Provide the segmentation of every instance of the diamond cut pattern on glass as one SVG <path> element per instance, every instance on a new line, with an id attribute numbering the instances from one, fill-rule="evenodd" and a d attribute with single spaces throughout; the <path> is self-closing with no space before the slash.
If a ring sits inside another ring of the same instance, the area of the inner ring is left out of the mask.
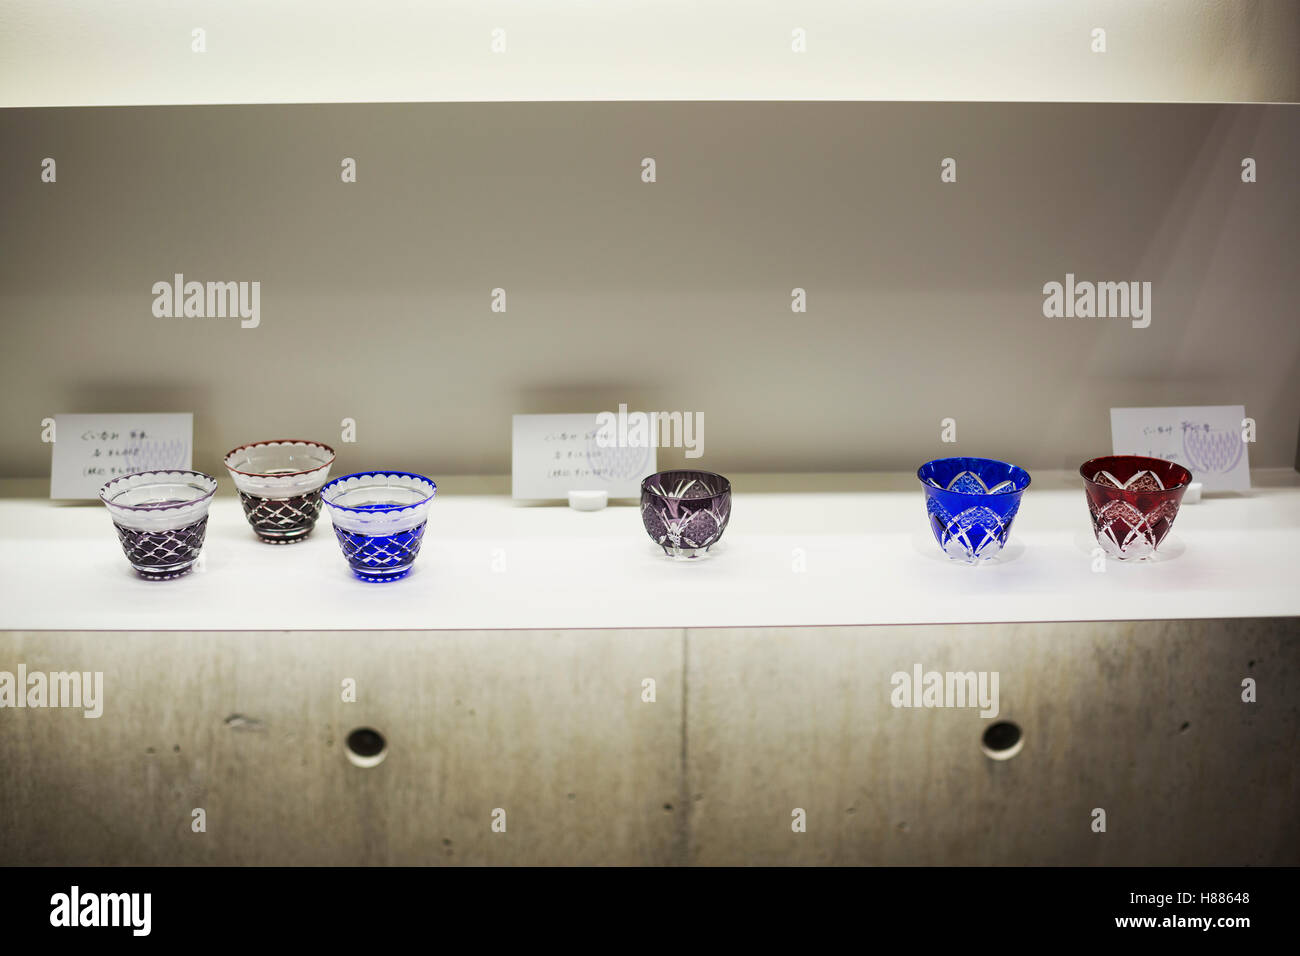
<path id="1" fill-rule="evenodd" d="M 1094 533 L 1099 546 L 1106 555 L 1121 560 L 1146 558 L 1153 554 L 1170 531 L 1191 474 L 1185 467 L 1174 462 L 1142 456 L 1119 455 L 1093 459 L 1080 466 L 1080 474 L 1085 480 L 1085 492 Z"/>
<path id="2" fill-rule="evenodd" d="M 334 529 L 345 558 L 356 576 L 366 581 L 377 582 L 397 580 L 407 575 L 420 549 L 427 522 L 423 522 L 414 528 L 389 535 L 369 535 L 357 532 L 351 532 L 338 527 Z"/>
<path id="3" fill-rule="evenodd" d="M 312 530 L 322 507 L 321 500 L 318 492 L 281 499 L 264 498 L 239 491 L 239 497 L 248 521 L 258 535 L 264 540 L 276 543 L 286 543 L 302 539 Z"/>
<path id="4" fill-rule="evenodd" d="M 1099 544 L 1106 553 L 1117 558 L 1141 558 L 1152 554 L 1166 535 L 1178 510 L 1177 505 L 1171 502 L 1161 502 L 1148 513 L 1142 513 L 1133 503 L 1120 499 L 1107 502 L 1093 516 L 1094 530 Z"/>
<path id="5" fill-rule="evenodd" d="M 1014 508 L 1004 515 L 1000 515 L 988 507 L 979 505 L 968 508 L 951 517 L 937 499 L 931 498 L 927 503 L 927 510 L 931 518 L 934 534 L 944 552 L 955 559 L 970 562 L 982 560 L 999 552 L 1005 546 L 1010 527 L 1019 508 Z"/>
<path id="6" fill-rule="evenodd" d="M 142 577 L 160 580 L 178 577 L 191 569 L 201 550 L 205 537 L 207 516 L 182 528 L 161 531 L 145 531 L 126 528 L 114 522 L 120 542 L 129 562 Z"/>

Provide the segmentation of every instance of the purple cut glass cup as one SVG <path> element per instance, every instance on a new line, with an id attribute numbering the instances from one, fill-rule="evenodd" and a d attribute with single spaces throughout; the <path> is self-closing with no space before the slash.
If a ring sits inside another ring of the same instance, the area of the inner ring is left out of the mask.
<path id="1" fill-rule="evenodd" d="M 677 559 L 691 559 L 703 556 L 720 538 L 728 523 L 731 509 L 731 485 L 728 479 L 715 473 L 690 470 L 676 470 L 657 473 L 644 479 L 641 486 L 641 512 L 644 525 L 651 538 L 662 547 L 667 556 Z"/>
<path id="2" fill-rule="evenodd" d="M 153 581 L 178 577 L 191 570 L 199 555 L 204 542 L 208 510 L 217 486 L 216 479 L 200 472 L 181 470 L 134 473 L 113 479 L 101 488 L 100 497 L 109 511 L 127 560 L 140 576 Z"/>
<path id="3" fill-rule="evenodd" d="M 235 485 L 248 522 L 262 541 L 279 544 L 291 543 L 305 538 L 313 529 L 321 509 L 320 488 L 326 483 L 335 455 L 334 449 L 321 443 L 299 440 L 269 440 L 241 446 L 227 453 L 224 462 Z"/>

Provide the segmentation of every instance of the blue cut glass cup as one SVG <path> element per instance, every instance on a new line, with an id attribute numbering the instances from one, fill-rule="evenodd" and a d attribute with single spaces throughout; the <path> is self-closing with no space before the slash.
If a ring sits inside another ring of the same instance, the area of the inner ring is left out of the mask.
<path id="1" fill-rule="evenodd" d="M 399 580 L 409 573 L 422 544 L 429 508 L 436 492 L 435 482 L 421 475 L 395 471 L 347 474 L 327 482 L 320 490 L 321 499 L 329 510 L 336 535 L 346 561 L 356 577 L 366 582 L 385 582 Z"/>
<path id="2" fill-rule="evenodd" d="M 918 469 L 917 476 L 923 487 L 931 528 L 940 547 L 951 558 L 964 563 L 975 564 L 995 557 L 1004 547 L 1025 490 L 1030 485 L 1030 475 L 1022 468 L 1005 462 L 983 458 L 955 457 L 930 461 Z"/>

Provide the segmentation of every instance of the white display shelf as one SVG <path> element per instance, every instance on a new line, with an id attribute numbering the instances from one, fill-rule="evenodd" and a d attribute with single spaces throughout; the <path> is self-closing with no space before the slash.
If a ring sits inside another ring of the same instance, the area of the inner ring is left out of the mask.
<path id="1" fill-rule="evenodd" d="M 1300 476 L 1286 469 L 1254 472 L 1255 491 L 1214 497 L 1183 507 L 1158 557 L 1140 564 L 1106 562 L 1104 573 L 1093 570 L 1093 537 L 1078 475 L 1036 471 L 1001 560 L 973 568 L 946 559 L 931 537 L 917 480 L 908 475 L 734 476 L 733 520 L 713 555 L 695 562 L 669 561 L 645 534 L 636 506 L 618 505 L 583 514 L 563 507 L 517 505 L 500 492 L 508 479 L 448 479 L 432 507 L 425 543 L 411 575 L 398 583 L 366 584 L 350 576 L 325 515 L 310 539 L 292 546 L 263 545 L 253 536 L 234 497 L 219 496 L 212 505 L 202 570 L 170 582 L 145 582 L 130 571 L 103 506 L 58 504 L 25 496 L 0 499 L 0 630 L 112 630 L 527 629 L 803 626 L 1300 616 Z M 29 495 L 39 484 L 9 481 L 0 486 L 5 495 Z"/>

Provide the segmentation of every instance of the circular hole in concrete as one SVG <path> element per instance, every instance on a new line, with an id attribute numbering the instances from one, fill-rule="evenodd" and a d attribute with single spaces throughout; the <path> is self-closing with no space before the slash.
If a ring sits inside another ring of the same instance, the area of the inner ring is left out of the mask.
<path id="1" fill-rule="evenodd" d="M 346 740 L 346 756 L 350 762 L 359 767 L 367 768 L 376 766 L 384 760 L 387 754 L 386 740 L 379 732 L 371 728 L 357 728 L 349 733 Z"/>
<path id="2" fill-rule="evenodd" d="M 1023 746 L 1023 733 L 1017 724 L 1007 721 L 999 721 L 989 726 L 982 735 L 981 748 L 985 755 L 994 760 L 1008 760 L 1018 754 Z"/>

